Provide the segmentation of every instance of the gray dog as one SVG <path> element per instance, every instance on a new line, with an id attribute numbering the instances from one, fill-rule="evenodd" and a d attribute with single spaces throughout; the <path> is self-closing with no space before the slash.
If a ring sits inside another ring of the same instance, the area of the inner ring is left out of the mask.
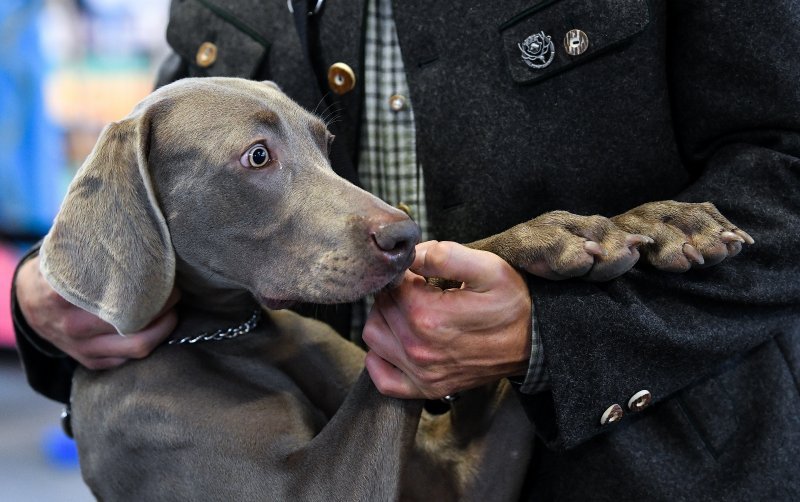
<path id="1" fill-rule="evenodd" d="M 272 84 L 233 79 L 185 79 L 155 91 L 125 119 L 108 127 L 79 173 L 41 250 L 42 273 L 63 297 L 111 322 L 122 334 L 140 329 L 158 313 L 175 285 L 183 291 L 175 343 L 161 346 L 149 357 L 106 372 L 76 371 L 72 397 L 73 426 L 85 480 L 99 499 L 114 500 L 514 500 L 520 493 L 532 442 L 530 427 L 506 382 L 468 392 L 441 416 L 422 413 L 422 403 L 380 396 L 363 370 L 363 352 L 322 324 L 279 309 L 297 301 L 328 303 L 352 301 L 396 282 L 412 261 L 419 229 L 406 215 L 333 174 L 327 157 L 332 137 L 321 120 L 300 108 Z M 723 218 L 712 205 L 663 202 L 643 206 L 612 219 L 551 212 L 472 246 L 496 252 L 516 266 L 551 280 L 579 276 L 607 280 L 627 271 L 642 254 L 657 269 L 680 271 L 738 253 L 750 237 Z"/>

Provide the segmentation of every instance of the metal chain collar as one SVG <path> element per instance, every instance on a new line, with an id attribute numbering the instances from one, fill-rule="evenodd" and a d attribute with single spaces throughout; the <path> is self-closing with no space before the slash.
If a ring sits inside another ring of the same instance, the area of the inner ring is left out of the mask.
<path id="1" fill-rule="evenodd" d="M 236 338 L 240 336 L 248 333 L 255 329 L 261 319 L 262 313 L 261 309 L 255 309 L 251 317 L 240 325 L 234 327 L 230 327 L 226 329 L 220 329 L 210 333 L 204 332 L 194 336 L 189 336 L 178 339 L 173 339 L 168 342 L 169 345 L 186 344 L 194 344 L 199 342 L 214 341 L 218 341 Z"/>

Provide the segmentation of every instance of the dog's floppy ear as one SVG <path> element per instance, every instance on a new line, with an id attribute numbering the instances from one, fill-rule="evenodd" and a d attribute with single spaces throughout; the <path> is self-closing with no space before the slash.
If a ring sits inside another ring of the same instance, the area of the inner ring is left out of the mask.
<path id="1" fill-rule="evenodd" d="M 107 321 L 123 334 L 138 331 L 149 323 L 165 304 L 173 286 L 175 274 L 175 256 L 166 222 L 157 202 L 148 165 L 149 132 L 153 115 L 153 107 L 141 107 L 126 119 L 109 125 L 103 131 L 94 149 L 74 178 L 51 230 L 45 238 L 40 251 L 41 270 L 49 284 L 65 299 Z"/>

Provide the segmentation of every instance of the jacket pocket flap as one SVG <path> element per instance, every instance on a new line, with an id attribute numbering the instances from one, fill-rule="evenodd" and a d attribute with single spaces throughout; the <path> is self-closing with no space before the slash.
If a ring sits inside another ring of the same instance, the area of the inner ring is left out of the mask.
<path id="1" fill-rule="evenodd" d="M 169 24 L 167 30 L 167 40 L 174 51 L 190 64 L 190 76 L 225 76 L 247 78 L 252 78 L 261 64 L 271 44 L 260 31 L 252 26 L 260 24 L 245 21 L 235 16 L 218 2 L 207 0 L 184 0 L 172 2 Z M 258 12 L 257 9 L 244 9 L 245 11 Z"/>
<path id="2" fill-rule="evenodd" d="M 503 44 L 512 79 L 519 84 L 533 84 L 584 63 L 603 53 L 620 46 L 644 30 L 651 20 L 648 0 L 546 0 L 514 16 L 500 27 Z M 571 56 L 568 52 L 567 46 L 573 43 L 578 46 Z M 577 34 L 571 30 L 580 30 L 584 35 Z"/>

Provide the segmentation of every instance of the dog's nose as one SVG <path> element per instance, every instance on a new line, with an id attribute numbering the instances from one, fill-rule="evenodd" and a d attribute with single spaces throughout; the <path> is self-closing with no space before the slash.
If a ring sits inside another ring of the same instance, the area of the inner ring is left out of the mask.
<path id="1" fill-rule="evenodd" d="M 374 241 L 379 249 L 388 255 L 393 256 L 404 256 L 411 252 L 420 239 L 420 228 L 412 220 L 405 220 L 381 224 L 373 231 L 372 236 Z"/>

